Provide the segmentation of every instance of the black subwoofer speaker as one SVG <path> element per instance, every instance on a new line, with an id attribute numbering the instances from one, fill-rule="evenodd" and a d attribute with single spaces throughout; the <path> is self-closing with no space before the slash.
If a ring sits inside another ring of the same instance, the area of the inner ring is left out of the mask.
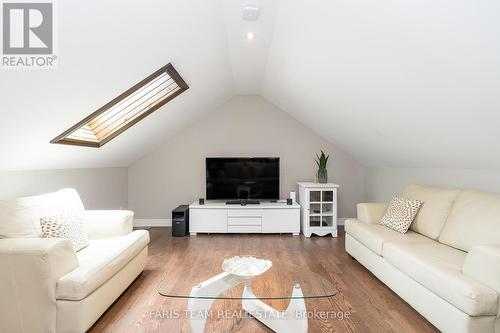
<path id="1" fill-rule="evenodd" d="M 189 205 L 180 205 L 172 211 L 172 236 L 177 237 L 183 237 L 189 233 Z"/>

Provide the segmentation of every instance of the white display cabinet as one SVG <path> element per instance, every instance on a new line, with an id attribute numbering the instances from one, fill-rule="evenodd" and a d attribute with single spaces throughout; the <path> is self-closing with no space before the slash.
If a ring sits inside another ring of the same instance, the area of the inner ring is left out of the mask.
<path id="1" fill-rule="evenodd" d="M 299 203 L 301 207 L 301 231 L 307 238 L 314 234 L 324 236 L 330 233 L 333 237 L 337 237 L 337 191 L 339 185 L 331 183 L 327 183 L 323 184 L 319 183 L 299 182 Z"/>

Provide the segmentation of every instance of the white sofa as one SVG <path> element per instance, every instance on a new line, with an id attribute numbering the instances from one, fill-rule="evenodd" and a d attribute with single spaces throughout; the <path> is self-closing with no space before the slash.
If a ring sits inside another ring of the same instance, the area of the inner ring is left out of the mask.
<path id="1" fill-rule="evenodd" d="M 380 203 L 366 203 L 358 204 L 357 219 L 350 219 L 345 222 L 346 240 L 345 246 L 348 253 L 369 270 L 439 329 L 444 332 L 463 332 L 500 333 L 500 196 L 473 191 L 446 189 L 415 185 L 408 185 L 403 193 L 404 197 L 420 200 L 424 202 L 410 228 L 406 234 L 401 234 L 379 224 L 387 206 Z"/>
<path id="2" fill-rule="evenodd" d="M 133 211 L 97 211 L 85 210 L 76 190 L 66 189 L 54 193 L 0 202 L 0 332 L 85 332 L 123 292 L 143 270 L 146 264 L 149 238 L 148 232 L 144 230 L 132 231 L 133 223 Z M 90 245 L 75 254 L 69 240 L 41 238 L 40 217 L 56 214 L 63 209 L 82 209 L 90 240 Z"/>

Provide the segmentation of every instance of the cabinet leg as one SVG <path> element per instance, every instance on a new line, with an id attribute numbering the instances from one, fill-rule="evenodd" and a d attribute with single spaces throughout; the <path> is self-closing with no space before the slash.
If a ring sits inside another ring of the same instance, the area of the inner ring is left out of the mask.
<path id="1" fill-rule="evenodd" d="M 298 231 L 297 233 L 294 233 L 291 235 L 295 236 L 299 236 L 299 235 Z"/>

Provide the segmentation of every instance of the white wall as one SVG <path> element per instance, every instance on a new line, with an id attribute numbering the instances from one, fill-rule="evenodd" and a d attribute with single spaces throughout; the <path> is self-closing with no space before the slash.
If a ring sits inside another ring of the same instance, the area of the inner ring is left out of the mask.
<path id="1" fill-rule="evenodd" d="M 281 170 L 281 197 L 286 198 L 289 192 L 296 189 L 296 182 L 312 180 L 315 171 L 314 154 L 322 149 L 331 155 L 329 166 L 329 181 L 340 184 L 339 199 L 339 217 L 355 217 L 355 204 L 364 198 L 363 168 L 350 156 L 261 97 L 255 96 L 236 96 L 229 101 L 218 111 L 211 113 L 171 138 L 155 151 L 134 162 L 129 168 L 129 208 L 134 210 L 138 219 L 153 219 L 170 218 L 170 211 L 179 204 L 188 203 L 205 196 L 205 156 L 280 156 Z"/>
<path id="2" fill-rule="evenodd" d="M 396 195 L 401 193 L 406 184 L 411 183 L 415 183 L 433 185 L 445 187 L 469 189 L 474 189 L 489 192 L 500 193 L 500 170 L 453 169 L 427 168 L 399 168 L 376 167 L 365 169 L 365 188 L 367 201 L 381 201 L 386 202 Z"/>
<path id="3" fill-rule="evenodd" d="M 81 197 L 84 204 L 87 209 L 114 209 L 127 208 L 127 168 L 99 168 L 97 169 L 72 169 L 58 170 L 12 171 L 0 172 L 0 199 L 8 199 L 17 197 L 35 195 L 55 191 L 62 188 L 69 187 L 77 189 Z"/>

